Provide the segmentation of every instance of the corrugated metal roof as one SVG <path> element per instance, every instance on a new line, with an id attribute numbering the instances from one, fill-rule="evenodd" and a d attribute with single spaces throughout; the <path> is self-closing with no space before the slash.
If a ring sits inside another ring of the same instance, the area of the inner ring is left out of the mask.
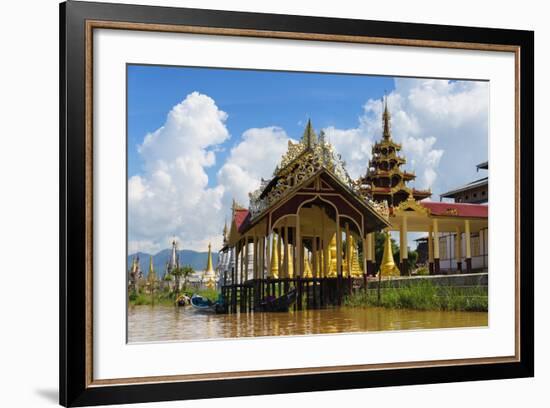
<path id="1" fill-rule="evenodd" d="M 479 179 L 477 180 L 465 185 L 453 190 L 440 194 L 440 197 L 449 198 L 451 198 L 458 193 L 479 187 L 486 185 L 488 185 L 488 177 L 483 177 L 485 178 Z"/>

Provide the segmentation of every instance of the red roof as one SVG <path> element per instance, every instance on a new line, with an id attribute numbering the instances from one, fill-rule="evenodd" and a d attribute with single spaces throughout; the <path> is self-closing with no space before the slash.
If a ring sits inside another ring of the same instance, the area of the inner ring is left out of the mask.
<path id="1" fill-rule="evenodd" d="M 457 203 L 433 202 L 423 201 L 419 203 L 430 210 L 431 215 L 442 216 L 474 217 L 481 218 L 488 218 L 488 205 L 479 204 Z"/>
<path id="2" fill-rule="evenodd" d="M 236 225 L 238 231 L 240 231 L 243 224 L 247 219 L 249 215 L 249 211 L 246 209 L 236 209 L 235 211 L 234 218 Z"/>

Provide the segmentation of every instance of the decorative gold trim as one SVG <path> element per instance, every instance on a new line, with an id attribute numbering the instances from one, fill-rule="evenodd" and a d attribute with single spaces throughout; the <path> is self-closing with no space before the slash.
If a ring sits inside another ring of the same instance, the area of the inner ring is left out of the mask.
<path id="1" fill-rule="evenodd" d="M 515 54 L 515 184 L 515 246 L 516 250 L 515 255 L 515 345 L 515 356 L 521 361 L 521 346 L 520 325 L 521 321 L 520 304 L 520 277 L 521 265 L 520 260 L 521 244 L 520 235 L 521 193 L 521 179 L 520 174 L 521 170 L 520 153 L 521 134 L 520 127 L 520 71 L 521 67 L 520 62 L 520 55 L 521 51 L 520 47 L 516 47 Z"/>
<path id="2" fill-rule="evenodd" d="M 476 43 L 425 40 L 405 39 L 365 36 L 342 35 L 278 31 L 209 27 L 140 23 L 94 20 L 88 20 L 86 24 L 96 28 L 164 32 L 227 36 L 285 39 L 353 43 L 363 43 L 385 45 L 410 46 L 419 47 L 444 48 L 487 51 L 513 52 L 519 47 L 511 45 Z"/>
<path id="3" fill-rule="evenodd" d="M 86 59 L 85 76 L 86 104 L 85 165 L 86 229 L 85 238 L 86 312 L 85 383 L 87 388 L 101 386 L 212 380 L 275 376 L 289 376 L 303 374 L 381 370 L 400 368 L 414 368 L 456 365 L 508 363 L 520 361 L 520 237 L 520 163 L 519 159 L 520 147 L 520 46 L 509 45 L 386 38 L 378 37 L 339 35 L 241 29 L 122 22 L 114 21 L 86 20 Z M 516 281 L 515 306 L 516 319 L 515 334 L 515 356 L 510 356 L 409 362 L 286 369 L 163 376 L 105 379 L 93 379 L 93 166 L 93 29 L 112 29 L 209 35 L 250 37 L 367 44 L 457 49 L 502 52 L 514 52 L 515 56 L 515 186 L 515 212 L 516 240 L 515 277 Z"/>
<path id="4" fill-rule="evenodd" d="M 85 284 L 86 286 L 85 291 L 86 295 L 85 304 L 85 328 L 86 332 L 85 359 L 85 386 L 88 387 L 93 383 L 93 61 L 93 26 L 86 24 L 85 53 L 86 57 L 85 72 L 85 102 L 86 106 L 85 119 Z"/>
<path id="5" fill-rule="evenodd" d="M 351 365 L 323 367 L 311 367 L 296 369 L 289 369 L 246 371 L 228 372 L 212 374 L 199 374 L 145 377 L 134 377 L 115 379 L 95 380 L 90 387 L 97 387 L 115 385 L 127 385 L 149 383 L 184 382 L 193 381 L 226 380 L 246 378 L 267 377 L 277 376 L 277 377 L 307 374 L 320 374 L 344 372 L 352 372 L 395 369 L 396 368 L 416 368 L 437 367 L 453 365 L 487 364 L 506 363 L 510 363 L 518 361 L 513 357 L 493 357 L 489 358 L 454 359 L 446 360 L 420 361 L 405 363 L 389 363 L 358 365 Z"/>

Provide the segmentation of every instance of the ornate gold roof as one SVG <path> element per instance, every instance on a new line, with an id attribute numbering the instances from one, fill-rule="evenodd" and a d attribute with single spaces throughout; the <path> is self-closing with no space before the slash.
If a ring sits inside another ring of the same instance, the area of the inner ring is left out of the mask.
<path id="1" fill-rule="evenodd" d="M 260 188 L 249 194 L 250 202 L 250 210 L 253 218 L 266 208 L 272 205 L 283 197 L 289 192 L 302 184 L 321 169 L 326 169 L 351 190 L 357 192 L 356 186 L 345 169 L 345 164 L 332 145 L 326 141 L 323 131 L 317 136 L 309 120 L 299 143 L 288 142 L 287 152 L 283 155 L 279 165 L 275 168 L 272 179 L 266 180 L 262 179 Z"/>

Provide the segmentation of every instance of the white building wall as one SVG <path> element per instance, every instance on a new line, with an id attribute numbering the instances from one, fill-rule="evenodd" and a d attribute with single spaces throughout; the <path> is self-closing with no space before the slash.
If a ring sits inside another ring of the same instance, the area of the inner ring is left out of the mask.
<path id="1" fill-rule="evenodd" d="M 446 273 L 452 273 L 457 271 L 456 249 L 455 246 L 456 234 L 448 233 L 442 233 L 439 238 L 440 244 L 440 270 Z M 471 240 L 472 269 L 477 270 L 488 269 L 488 229 L 480 230 L 478 237 L 473 234 Z M 466 243 L 465 234 L 461 233 L 461 253 L 462 271 L 466 272 Z"/>

